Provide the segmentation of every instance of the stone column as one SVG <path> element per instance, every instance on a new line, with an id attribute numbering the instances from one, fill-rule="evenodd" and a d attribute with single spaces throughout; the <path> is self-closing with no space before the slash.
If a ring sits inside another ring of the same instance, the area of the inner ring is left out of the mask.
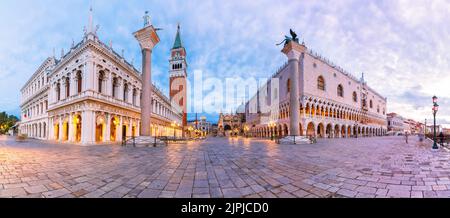
<path id="1" fill-rule="evenodd" d="M 104 134 L 103 140 L 104 142 L 108 142 L 110 141 L 111 125 L 111 120 L 112 116 L 108 114 L 105 114 L 105 120 L 106 118 L 105 123 L 106 127 L 103 136 Z"/>
<path id="2" fill-rule="evenodd" d="M 136 89 L 136 106 L 141 107 L 140 94 L 140 90 L 138 89 Z"/>
<path id="3" fill-rule="evenodd" d="M 88 144 L 94 144 L 95 142 L 95 131 L 96 127 L 95 122 L 96 122 L 94 114 L 94 112 L 90 110 L 86 110 L 82 112 L 82 122 L 81 139 L 81 143 L 85 145 Z"/>
<path id="4" fill-rule="evenodd" d="M 117 98 L 117 99 L 125 101 L 123 100 L 125 100 L 124 97 L 124 80 L 120 78 L 118 79 Z"/>
<path id="5" fill-rule="evenodd" d="M 68 133 L 69 133 L 68 136 L 68 141 L 71 142 L 73 141 L 74 131 L 75 128 L 73 128 L 73 116 L 71 112 L 69 115 L 68 126 L 68 130 L 69 128 Z"/>
<path id="6" fill-rule="evenodd" d="M 123 118 L 124 117 L 120 116 L 120 120 L 119 125 L 117 131 L 117 141 L 120 142 L 121 142 L 123 138 L 122 139 L 123 127 Z"/>
<path id="7" fill-rule="evenodd" d="M 141 120 L 142 124 L 141 129 L 141 135 L 146 136 L 150 136 L 150 130 L 151 104 L 151 94 L 152 90 L 151 75 L 151 60 L 152 50 L 157 43 L 159 42 L 159 38 L 155 29 L 150 23 L 149 20 L 150 20 L 148 14 L 144 18 L 144 28 L 134 33 L 135 38 L 137 39 L 140 45 L 142 52 L 142 93 L 141 112 Z"/>
<path id="8" fill-rule="evenodd" d="M 306 49 L 306 47 L 297 43 L 293 41 L 288 42 L 281 51 L 288 57 L 288 63 L 289 63 L 291 87 L 290 96 L 290 129 L 291 130 L 290 135 L 299 136 L 299 114 L 300 102 L 299 104 L 300 89 L 303 89 L 303 77 L 304 76 L 300 77 L 299 67 L 302 54 Z"/>
<path id="9" fill-rule="evenodd" d="M 58 135 L 59 133 L 58 137 L 58 141 L 62 141 L 63 139 L 63 125 L 62 118 L 60 115 L 59 120 L 59 126 L 58 131 L 59 131 Z"/>
<path id="10" fill-rule="evenodd" d="M 54 123 L 53 119 L 55 118 L 51 117 L 50 117 L 48 121 L 47 128 L 48 130 L 47 135 L 47 139 L 49 140 L 53 140 L 54 138 L 54 126 L 53 121 Z"/>

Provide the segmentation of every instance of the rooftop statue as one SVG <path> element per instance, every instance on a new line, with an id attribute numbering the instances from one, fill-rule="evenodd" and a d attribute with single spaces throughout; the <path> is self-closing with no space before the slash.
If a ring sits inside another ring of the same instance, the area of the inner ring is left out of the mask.
<path id="1" fill-rule="evenodd" d="M 293 41 L 299 43 L 299 39 L 297 38 L 297 34 L 291 29 L 290 28 L 290 33 L 291 37 L 285 35 L 285 39 L 281 42 L 279 44 L 275 44 L 278 46 L 284 43 L 284 45 L 286 45 L 291 41 Z"/>

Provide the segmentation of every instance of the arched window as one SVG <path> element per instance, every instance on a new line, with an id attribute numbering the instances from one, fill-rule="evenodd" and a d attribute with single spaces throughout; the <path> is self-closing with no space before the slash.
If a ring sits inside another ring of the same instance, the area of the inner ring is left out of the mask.
<path id="1" fill-rule="evenodd" d="M 100 71 L 98 77 L 98 91 L 99 93 L 103 93 L 103 86 L 102 88 L 104 77 L 104 71 Z"/>
<path id="2" fill-rule="evenodd" d="M 371 99 L 369 102 L 370 109 L 371 108 L 373 108 L 373 104 Z"/>
<path id="3" fill-rule="evenodd" d="M 380 109 L 378 105 L 377 108 L 377 113 L 380 113 Z"/>
<path id="4" fill-rule="evenodd" d="M 136 105 L 136 100 L 137 94 L 136 93 L 136 89 L 133 89 L 133 91 L 132 96 L 133 94 L 132 100 L 132 104 L 135 105 Z"/>
<path id="5" fill-rule="evenodd" d="M 116 97 L 117 92 L 116 94 L 116 92 L 118 84 L 117 78 L 114 78 L 112 84 L 112 97 Z"/>
<path id="6" fill-rule="evenodd" d="M 323 77 L 321 76 L 319 76 L 317 80 L 317 87 L 320 91 L 321 90 L 325 91 L 325 81 Z"/>
<path id="7" fill-rule="evenodd" d="M 357 102 L 357 93 L 355 92 L 353 92 L 353 101 L 356 102 Z"/>
<path id="8" fill-rule="evenodd" d="M 126 103 L 128 100 L 128 94 L 127 96 L 128 92 L 128 85 L 126 82 L 124 85 L 123 99 Z"/>
<path id="9" fill-rule="evenodd" d="M 343 97 L 344 91 L 343 92 L 343 87 L 340 83 L 337 88 L 337 94 L 338 96 Z"/>
<path id="10" fill-rule="evenodd" d="M 291 89 L 291 83 L 289 78 L 287 81 L 287 86 L 286 84 L 287 88 L 287 92 L 289 93 Z"/>
<path id="11" fill-rule="evenodd" d="M 61 95 L 60 83 L 57 83 L 56 88 L 56 92 L 57 100 L 59 101 L 61 97 L 60 93 Z"/>
<path id="12" fill-rule="evenodd" d="M 68 77 L 67 76 L 65 80 L 66 88 L 66 97 L 69 97 L 70 95 L 70 78 Z"/>
<path id="13" fill-rule="evenodd" d="M 77 75 L 77 93 L 81 93 L 82 91 L 82 78 L 81 71 L 78 71 L 76 77 Z"/>

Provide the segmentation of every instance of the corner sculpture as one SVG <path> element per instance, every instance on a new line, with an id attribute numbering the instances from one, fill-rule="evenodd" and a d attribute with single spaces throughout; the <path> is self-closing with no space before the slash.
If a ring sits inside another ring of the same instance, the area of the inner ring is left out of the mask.
<path id="1" fill-rule="evenodd" d="M 291 41 L 293 41 L 299 43 L 299 39 L 297 38 L 297 34 L 291 29 L 290 28 L 290 33 L 291 37 L 285 35 L 285 39 L 278 44 L 275 44 L 278 46 L 284 43 L 284 45 L 286 45 Z"/>

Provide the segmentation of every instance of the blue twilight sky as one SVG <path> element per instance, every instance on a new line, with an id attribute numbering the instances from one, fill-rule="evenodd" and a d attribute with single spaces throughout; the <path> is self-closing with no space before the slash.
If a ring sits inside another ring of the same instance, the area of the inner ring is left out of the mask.
<path id="1" fill-rule="evenodd" d="M 148 9 L 153 25 L 165 29 L 159 32 L 161 40 L 153 52 L 153 81 L 167 93 L 169 52 L 174 40 L 177 22 L 181 23 L 182 41 L 187 50 L 190 76 L 194 70 L 202 70 L 205 78 L 212 76 L 222 78 L 237 76 L 250 77 L 268 77 L 287 60 L 276 45 L 292 27 L 308 47 L 326 57 L 358 77 L 364 72 L 369 85 L 388 98 L 388 112 L 396 112 L 406 117 L 418 120 L 431 119 L 431 95 L 440 97 L 439 123 L 450 123 L 450 23 L 450 1 L 393 0 L 287 1 L 257 0 L 199 1 L 99 0 L 77 0 L 67 1 L 45 0 L 2 0 L 0 5 L 0 110 L 19 115 L 19 90 L 46 57 L 51 56 L 54 48 L 58 58 L 63 48 L 67 52 L 74 39 L 75 43 L 82 39 L 83 26 L 87 25 L 89 6 L 93 7 L 95 24 L 100 24 L 99 38 L 108 45 L 111 40 L 115 50 L 119 53 L 124 49 L 125 58 L 139 69 L 141 57 L 138 44 L 131 33 L 142 27 L 142 15 Z M 207 117 L 212 121 L 217 121 L 216 117 L 212 114 Z"/>

